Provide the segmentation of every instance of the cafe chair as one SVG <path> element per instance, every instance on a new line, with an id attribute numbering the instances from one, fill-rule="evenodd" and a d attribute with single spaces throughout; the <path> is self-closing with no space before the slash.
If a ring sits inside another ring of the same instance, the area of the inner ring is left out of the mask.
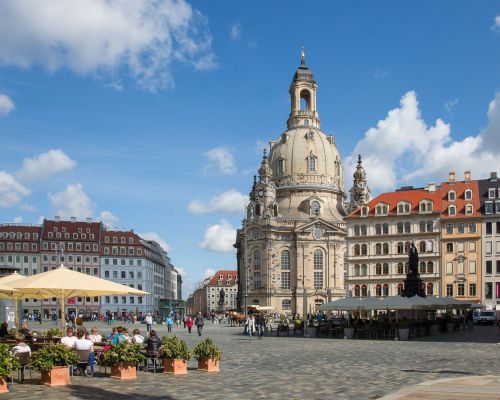
<path id="1" fill-rule="evenodd" d="M 30 376 L 30 381 L 31 379 L 31 370 L 28 366 L 28 362 L 30 357 L 30 353 L 28 352 L 20 352 L 22 353 L 17 353 L 15 356 L 19 362 L 20 363 L 20 367 L 18 370 L 18 380 L 22 382 L 24 382 L 25 370 L 29 368 Z"/>

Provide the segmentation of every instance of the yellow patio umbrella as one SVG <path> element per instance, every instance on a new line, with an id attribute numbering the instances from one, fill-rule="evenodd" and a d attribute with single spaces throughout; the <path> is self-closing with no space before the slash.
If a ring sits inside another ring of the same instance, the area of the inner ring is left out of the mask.
<path id="1" fill-rule="evenodd" d="M 56 297 L 61 300 L 61 328 L 63 332 L 65 325 L 64 299 L 72 297 L 88 297 L 110 295 L 127 294 L 143 296 L 149 293 L 133 288 L 93 276 L 71 270 L 61 265 L 60 267 L 52 270 L 13 281 L 9 285 L 18 290 L 23 296 L 37 298 L 43 298 Z"/>
<path id="2" fill-rule="evenodd" d="M 21 297 L 22 299 L 23 293 L 18 290 L 12 288 L 11 286 L 14 281 L 18 281 L 26 277 L 17 273 L 15 273 L 10 275 L 0 278 L 0 285 L 3 285 L 11 289 L 11 291 L 0 291 L 0 298 L 3 299 L 9 298 L 14 301 L 15 311 L 15 317 L 14 322 L 17 333 L 19 329 L 18 301 Z"/>

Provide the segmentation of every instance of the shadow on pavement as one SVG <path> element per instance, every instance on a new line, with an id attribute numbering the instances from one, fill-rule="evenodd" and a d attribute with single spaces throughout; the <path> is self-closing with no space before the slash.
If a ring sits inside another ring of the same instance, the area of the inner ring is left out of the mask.
<path id="1" fill-rule="evenodd" d="M 119 393 L 102 388 L 96 387 L 77 385 L 71 385 L 71 389 L 70 394 L 81 399 L 95 400 L 96 399 L 104 399 L 108 400 L 118 398 L 121 400 L 134 400 L 138 399 L 145 400 L 158 400 L 162 399 L 169 400 L 174 400 L 174 397 L 171 397 L 166 394 L 158 395 L 148 395 L 144 393 L 144 391 L 138 388 L 136 392 L 125 393 L 122 391 Z M 121 383 L 117 381 L 116 384 L 118 385 Z"/>

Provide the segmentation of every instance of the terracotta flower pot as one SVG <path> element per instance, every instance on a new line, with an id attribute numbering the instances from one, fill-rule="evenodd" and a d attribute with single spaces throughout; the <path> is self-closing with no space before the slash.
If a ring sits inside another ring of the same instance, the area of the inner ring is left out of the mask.
<path id="1" fill-rule="evenodd" d="M 41 382 L 45 385 L 53 387 L 69 385 L 70 381 L 69 366 L 55 366 L 49 371 L 45 372 L 41 371 Z"/>
<path id="2" fill-rule="evenodd" d="M 167 373 L 176 375 L 187 374 L 187 361 L 183 359 L 164 358 L 163 361 L 162 359 L 164 369 L 164 373 Z"/>
<path id="3" fill-rule="evenodd" d="M 219 368 L 220 361 L 212 358 L 202 358 L 198 360 L 198 369 L 199 371 L 212 372 L 220 372 L 220 366 Z"/>
<path id="4" fill-rule="evenodd" d="M 137 379 L 136 369 L 136 365 L 133 363 L 120 363 L 111 365 L 111 378 L 123 380 Z"/>
<path id="5" fill-rule="evenodd" d="M 7 385 L 7 381 L 6 381 L 5 377 L 1 377 L 3 378 L 0 378 L 0 393 L 5 393 L 9 392 Z"/>

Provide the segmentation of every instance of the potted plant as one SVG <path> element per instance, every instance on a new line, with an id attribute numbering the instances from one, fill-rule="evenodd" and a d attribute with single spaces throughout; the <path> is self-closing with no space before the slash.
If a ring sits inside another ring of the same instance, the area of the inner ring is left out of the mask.
<path id="1" fill-rule="evenodd" d="M 346 323 L 344 323 L 344 339 L 353 339 L 354 335 L 354 327 L 352 327 L 350 321 L 350 317 L 348 317 Z"/>
<path id="2" fill-rule="evenodd" d="M 50 344 L 33 353 L 29 361 L 29 367 L 33 369 L 41 372 L 41 382 L 46 385 L 51 386 L 61 386 L 70 384 L 69 366 L 78 363 L 78 355 L 71 349 L 62 344 Z"/>
<path id="3" fill-rule="evenodd" d="M 0 393 L 4 393 L 8 392 L 8 390 L 6 378 L 10 376 L 14 371 L 20 368 L 20 364 L 16 357 L 10 353 L 9 345 L 5 344 L 0 344 Z"/>
<path id="4" fill-rule="evenodd" d="M 162 338 L 162 345 L 160 349 L 160 358 L 162 358 L 164 373 L 179 374 L 187 374 L 187 361 L 192 358 L 192 354 L 189 350 L 185 341 L 175 336 L 167 336 Z"/>
<path id="5" fill-rule="evenodd" d="M 51 338 L 54 337 L 62 337 L 63 335 L 60 329 L 58 328 L 50 328 L 46 333 L 47 337 Z"/>
<path id="6" fill-rule="evenodd" d="M 409 340 L 409 324 L 407 320 L 405 319 L 403 319 L 398 322 L 398 328 L 399 340 L 403 340 L 405 341 Z"/>
<path id="7" fill-rule="evenodd" d="M 206 338 L 205 340 L 199 343 L 193 348 L 193 352 L 194 358 L 198 360 L 198 370 L 202 371 L 211 372 L 219 372 L 220 370 L 219 363 L 220 365 L 221 352 L 219 348 L 210 338 Z"/>
<path id="8" fill-rule="evenodd" d="M 103 360 L 104 364 L 111 366 L 111 378 L 119 379 L 123 380 L 134 379 L 137 377 L 136 370 L 136 364 L 137 364 L 145 359 L 144 355 L 141 352 L 141 347 L 139 344 L 128 342 L 122 342 L 115 346 L 111 346 L 103 352 Z"/>
<path id="9" fill-rule="evenodd" d="M 430 329 L 430 335 L 435 336 L 439 335 L 439 321 L 435 321 L 435 320 L 431 322 Z"/>

